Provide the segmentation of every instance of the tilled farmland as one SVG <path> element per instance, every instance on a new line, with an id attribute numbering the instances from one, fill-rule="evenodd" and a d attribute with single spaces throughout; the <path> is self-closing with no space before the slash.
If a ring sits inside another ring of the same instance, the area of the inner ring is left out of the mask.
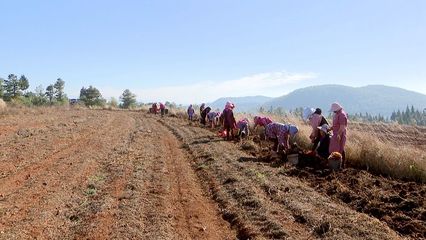
<path id="1" fill-rule="evenodd" d="M 314 168 L 297 168 L 271 162 L 259 152 L 244 150 L 241 143 L 227 142 L 216 136 L 212 131 L 178 118 L 155 116 L 139 112 L 73 109 L 45 109 L 11 113 L 0 116 L 0 239 L 318 239 L 380 239 L 425 238 L 425 185 L 388 179 L 363 171 L 349 168 L 336 173 Z"/>

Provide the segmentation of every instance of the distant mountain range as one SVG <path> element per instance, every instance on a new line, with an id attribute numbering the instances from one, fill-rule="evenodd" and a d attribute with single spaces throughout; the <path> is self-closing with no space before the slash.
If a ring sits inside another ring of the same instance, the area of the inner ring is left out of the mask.
<path id="1" fill-rule="evenodd" d="M 238 106 L 238 112 L 255 112 L 264 104 L 269 101 L 273 100 L 274 99 L 270 97 L 260 96 L 249 96 L 247 97 L 228 97 L 217 99 L 217 100 L 213 102 L 208 104 L 213 110 L 218 109 L 223 109 L 227 101 L 230 101 L 234 103 Z"/>
<path id="2" fill-rule="evenodd" d="M 227 100 L 233 101 L 237 106 L 238 112 L 256 112 L 262 105 L 266 110 L 271 107 L 276 108 L 281 107 L 285 110 L 291 110 L 300 107 L 318 107 L 322 108 L 324 112 L 328 112 L 331 104 L 336 101 L 342 104 L 347 112 L 351 114 L 368 112 L 369 114 L 376 115 L 390 116 L 393 110 L 404 110 L 408 106 L 412 105 L 417 109 L 422 110 L 426 108 L 426 95 L 419 93 L 399 88 L 380 85 L 371 85 L 363 87 L 351 87 L 340 85 L 321 85 L 298 89 L 286 95 L 276 98 L 270 98 L 262 96 L 235 98 L 223 98 L 219 99 L 210 105 L 222 109 Z"/>

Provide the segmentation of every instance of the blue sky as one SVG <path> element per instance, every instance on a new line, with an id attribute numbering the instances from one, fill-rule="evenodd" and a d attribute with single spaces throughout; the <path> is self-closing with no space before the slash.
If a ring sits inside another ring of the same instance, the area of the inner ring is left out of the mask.
<path id="1" fill-rule="evenodd" d="M 1 19 L 0 24 L 0 77 L 7 77 L 8 73 L 25 74 L 30 80 L 32 90 L 39 85 L 46 86 L 60 77 L 66 81 L 66 93 L 72 97 L 78 96 L 81 87 L 91 85 L 98 87 L 105 97 L 118 97 L 123 90 L 127 88 L 136 93 L 139 101 L 174 101 L 184 103 L 210 101 L 222 96 L 264 95 L 279 96 L 301 87 L 323 84 L 342 84 L 352 86 L 362 86 L 370 84 L 382 84 L 401 87 L 426 94 L 426 1 L 421 0 L 313 1 L 195 1 L 113 1 L 101 0 L 40 1 L 0 0 Z"/>

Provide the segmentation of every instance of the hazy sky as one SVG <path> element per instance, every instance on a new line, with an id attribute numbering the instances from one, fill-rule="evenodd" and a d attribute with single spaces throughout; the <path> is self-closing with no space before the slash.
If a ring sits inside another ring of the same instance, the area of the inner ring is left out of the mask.
<path id="1" fill-rule="evenodd" d="M 273 1 L 224 0 L 164 1 L 157 0 L 141 1 L 72 0 L 68 1 L 28 0 L 0 0 L 1 19 L 0 24 L 0 77 L 7 77 L 8 73 L 25 74 L 30 80 L 32 90 L 38 85 L 46 86 L 60 77 L 66 81 L 66 92 L 71 97 L 77 97 L 81 87 L 91 85 L 98 87 L 105 97 L 119 96 L 126 87 L 136 93 L 140 101 L 168 100 L 183 103 L 210 101 L 222 96 L 264 95 L 279 96 L 300 87 L 332 83 L 354 86 L 362 86 L 370 84 L 382 84 L 401 87 L 426 94 L 426 0 L 379 0 Z"/>

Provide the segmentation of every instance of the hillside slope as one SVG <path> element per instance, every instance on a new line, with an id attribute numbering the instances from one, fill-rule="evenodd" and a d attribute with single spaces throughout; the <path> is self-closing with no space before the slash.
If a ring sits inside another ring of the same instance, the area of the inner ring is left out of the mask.
<path id="1" fill-rule="evenodd" d="M 399 109 L 403 110 L 408 106 L 412 105 L 417 109 L 422 109 L 426 108 L 426 95 L 411 91 L 399 88 L 380 85 L 371 85 L 357 88 L 339 85 L 323 85 L 319 86 L 315 86 L 299 89 L 281 97 L 275 98 L 263 104 L 266 108 L 273 107 L 282 107 L 285 109 L 293 109 L 299 107 L 320 107 L 324 110 L 328 111 L 331 103 L 337 101 L 341 103 L 349 113 L 363 113 L 367 112 L 374 115 L 380 114 L 386 116 L 390 116 L 393 111 Z"/>

